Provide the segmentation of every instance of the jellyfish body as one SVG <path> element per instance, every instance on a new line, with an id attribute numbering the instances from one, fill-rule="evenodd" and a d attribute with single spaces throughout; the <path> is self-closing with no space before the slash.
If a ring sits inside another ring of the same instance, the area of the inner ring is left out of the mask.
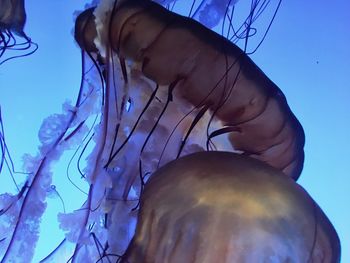
<path id="1" fill-rule="evenodd" d="M 26 19 L 26 15 L 24 7 L 24 0 L 1 0 L 0 2 L 1 6 L 0 15 L 0 25 L 1 31 L 9 30 L 21 36 L 25 37 L 24 28 L 25 23 Z"/>
<path id="2" fill-rule="evenodd" d="M 339 239 L 332 225 L 322 211 L 303 188 L 277 170 L 257 160 L 248 157 L 226 152 L 202 152 L 183 157 L 160 168 L 148 182 L 141 198 L 139 221 L 135 235 L 122 262 L 168 263 L 175 262 L 199 262 L 204 263 L 217 262 L 340 262 L 340 250 Z"/>
<path id="3" fill-rule="evenodd" d="M 30 38 L 25 34 L 24 29 L 25 24 L 26 20 L 26 15 L 24 3 L 24 0 L 0 0 L 0 61 L 0 65 L 7 61 L 16 57 L 20 57 L 29 55 L 35 52 L 38 47 L 36 43 L 32 42 Z M 1 58 L 5 55 L 5 52 L 10 50 L 21 51 L 27 51 L 25 54 L 19 55 L 9 56 L 5 58 Z M 19 39 L 25 41 L 18 43 Z M 35 47 L 31 50 L 30 50 L 32 46 Z M 16 35 L 19 37 L 17 39 Z"/>

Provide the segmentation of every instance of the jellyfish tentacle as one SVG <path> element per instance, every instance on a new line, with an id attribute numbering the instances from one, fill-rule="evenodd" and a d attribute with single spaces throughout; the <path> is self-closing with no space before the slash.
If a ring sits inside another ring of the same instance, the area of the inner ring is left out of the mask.
<path id="1" fill-rule="evenodd" d="M 184 137 L 179 148 L 179 150 L 177 154 L 176 158 L 179 158 L 184 147 L 188 138 L 196 125 L 199 121 L 204 115 L 208 110 L 209 109 L 209 105 L 206 105 L 202 107 L 193 120 L 187 132 Z"/>
<path id="2" fill-rule="evenodd" d="M 149 107 L 155 96 L 159 88 L 158 84 L 155 90 L 154 90 L 146 104 L 141 113 L 138 117 L 136 121 L 131 130 L 131 131 L 127 137 L 121 144 L 118 148 L 111 156 L 105 167 L 109 167 L 108 166 L 111 162 L 123 148 L 127 143 L 130 139 L 137 127 L 143 115 Z"/>

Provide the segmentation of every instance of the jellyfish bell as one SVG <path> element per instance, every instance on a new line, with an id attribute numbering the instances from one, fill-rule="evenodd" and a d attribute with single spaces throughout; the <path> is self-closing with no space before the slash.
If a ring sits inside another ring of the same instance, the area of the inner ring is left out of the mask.
<path id="1" fill-rule="evenodd" d="M 277 170 L 256 159 L 227 152 L 199 152 L 171 162 L 159 169 L 147 183 L 142 196 L 136 233 L 126 253 L 122 262 L 150 262 L 154 263 L 167 262 L 303 262 L 321 262 L 334 263 L 340 261 L 340 245 L 338 236 L 331 223 L 319 207 L 303 188 Z"/>
<path id="2" fill-rule="evenodd" d="M 121 56 L 126 56 L 141 63 L 143 73 L 157 83 L 166 84 L 173 83 L 179 76 L 183 79 L 176 87 L 181 96 L 194 105 L 210 105 L 210 110 L 223 122 L 223 126 L 233 127 L 229 135 L 231 143 L 235 149 L 241 150 L 278 168 L 296 179 L 302 170 L 304 137 L 302 127 L 291 112 L 281 91 L 238 47 L 217 34 L 194 21 L 174 14 L 154 3 L 133 1 L 123 5 L 113 16 L 115 26 L 114 37 L 114 46 Z M 147 30 L 150 24 L 158 25 L 152 27 L 154 31 Z M 210 65 L 211 71 L 210 77 L 206 73 Z M 137 11 L 136 7 L 142 7 L 142 11 Z M 127 14 L 127 20 L 122 14 Z"/>
<path id="3" fill-rule="evenodd" d="M 37 50 L 38 46 L 36 43 L 32 42 L 30 38 L 26 35 L 24 31 L 24 27 L 26 22 L 26 15 L 24 3 L 24 0 L 0 0 L 0 62 L 0 66 L 7 61 L 17 57 L 22 57 L 27 56 L 33 53 Z M 24 51 L 26 52 L 18 55 L 8 55 L 6 58 L 4 54 L 14 50 L 18 52 L 20 51 Z M 18 39 L 23 41 L 19 43 Z"/>
<path id="4" fill-rule="evenodd" d="M 200 143 L 203 148 L 214 148 L 218 150 L 222 147 L 214 145 L 213 140 L 223 136 L 232 151 L 239 151 L 258 159 L 262 160 L 279 169 L 296 180 L 301 175 L 304 159 L 304 135 L 303 128 L 292 112 L 282 92 L 241 49 L 223 37 L 191 19 L 173 13 L 153 1 L 123 1 L 107 11 L 97 7 L 100 12 L 94 12 L 97 35 L 93 42 L 108 65 L 107 72 L 111 79 L 116 75 L 113 71 L 115 67 L 120 67 L 125 80 L 137 69 L 144 83 L 152 81 L 164 92 L 168 92 L 169 102 L 165 106 L 177 103 L 186 105 L 187 113 L 172 118 L 171 122 L 184 123 L 190 114 L 193 119 L 192 126 L 202 126 L 202 130 L 207 132 L 206 139 Z M 127 89 L 115 87 L 120 98 L 126 99 L 135 89 L 129 85 Z M 206 123 L 198 121 L 197 115 L 207 112 L 210 116 Z M 81 42 L 81 47 L 91 47 L 92 43 Z M 162 120 L 166 118 L 167 113 L 161 115 Z M 90 36 L 96 33 L 89 29 Z M 206 74 L 210 68 L 212 74 Z M 127 59 L 127 66 L 123 61 Z M 118 108 L 124 103 L 120 102 Z M 114 65 L 120 61 L 120 65 Z M 189 131 L 188 136 L 193 135 Z M 179 150 L 184 149 L 180 145 Z"/>
<path id="5" fill-rule="evenodd" d="M 0 28 L 2 32 L 6 30 L 8 30 L 22 37 L 26 38 L 26 36 L 24 32 L 24 27 L 26 20 L 26 16 L 24 4 L 24 0 L 1 0 L 0 3 L 1 8 L 0 11 Z"/>

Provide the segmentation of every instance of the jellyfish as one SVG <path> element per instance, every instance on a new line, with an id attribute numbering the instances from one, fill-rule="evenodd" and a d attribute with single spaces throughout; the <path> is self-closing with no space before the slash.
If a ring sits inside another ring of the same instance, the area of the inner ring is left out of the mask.
<path id="1" fill-rule="evenodd" d="M 36 51 L 39 46 L 31 40 L 24 32 L 24 28 L 26 20 L 26 15 L 24 3 L 24 0 L 1 0 L 0 3 L 1 8 L 0 11 L 0 66 L 7 61 L 17 57 L 21 57 L 30 55 Z M 25 53 L 20 55 L 14 55 L 3 57 L 10 51 L 25 51 Z M 22 42 L 18 43 L 19 38 Z"/>
<path id="2" fill-rule="evenodd" d="M 303 188 L 277 170 L 258 160 L 229 152 L 210 151 L 191 154 L 169 163 L 156 171 L 145 187 L 141 200 L 141 205 L 136 233 L 121 262 L 219 262 L 339 262 L 340 252 L 339 239 L 332 225 L 323 212 Z"/>
<path id="3" fill-rule="evenodd" d="M 297 179 L 302 169 L 304 136 L 301 126 L 292 113 L 282 93 L 240 49 L 220 36 L 190 19 L 172 13 L 154 2 L 148 1 L 125 1 L 121 3 L 112 1 L 87 10 L 80 14 L 76 20 L 75 37 L 84 54 L 91 59 L 98 69 L 98 78 L 104 89 L 103 107 L 104 115 L 100 130 L 102 134 L 96 155 L 105 170 L 112 179 L 111 191 L 107 195 L 111 206 L 106 217 L 108 231 L 115 234 L 108 244 L 116 249 L 116 255 L 120 255 L 130 241 L 136 220 L 137 201 L 142 194 L 144 184 L 157 169 L 170 161 L 194 152 L 210 150 L 220 151 L 224 150 L 239 151 L 245 155 L 261 159 L 281 170 L 290 177 Z M 200 77 L 210 62 L 214 62 L 212 81 L 208 80 L 201 81 Z M 103 174 L 92 171 L 89 181 L 91 185 L 96 185 Z M 90 200 L 101 200 L 100 193 L 95 196 L 89 193 Z M 192 44 L 186 49 L 184 42 Z M 172 35 L 181 41 L 177 44 Z M 74 254 L 73 259 L 79 258 L 79 254 Z M 79 235 L 84 235 L 85 227 Z"/>
<path id="4" fill-rule="evenodd" d="M 181 157 L 200 152 L 232 152 L 253 166 L 257 162 L 274 167 L 271 173 L 288 181 L 291 188 L 298 188 L 294 182 L 299 176 L 303 166 L 304 133 L 300 124 L 290 109 L 282 92 L 254 63 L 249 57 L 247 39 L 242 50 L 231 41 L 249 37 L 255 32 L 251 24 L 265 8 L 266 1 L 259 8 L 259 3 L 252 1 L 252 11 L 246 22 L 246 29 L 240 31 L 233 28 L 231 22 L 235 1 L 228 1 L 223 6 L 217 1 L 194 3 L 186 18 L 169 11 L 177 8 L 174 1 L 162 1 L 166 8 L 152 1 L 127 0 L 123 1 L 100 1 L 98 5 L 85 10 L 76 19 L 74 36 L 82 52 L 82 81 L 75 104 L 65 103 L 61 114 L 54 114 L 44 121 L 39 133 L 41 143 L 38 156 L 26 156 L 26 166 L 29 176 L 18 195 L 5 194 L 1 196 L 1 214 L 8 230 L 0 232 L 2 262 L 17 260 L 24 247 L 27 259 L 32 257 L 39 232 L 39 224 L 46 207 L 45 198 L 52 188 L 52 166 L 67 149 L 76 149 L 72 159 L 76 157 L 78 173 L 86 182 L 86 189 L 76 188 L 86 195 L 86 200 L 79 209 L 58 214 L 58 220 L 65 236 L 61 243 L 40 262 L 80 261 L 99 262 L 132 259 L 140 229 L 144 226 L 143 211 L 147 205 L 143 199 L 148 181 L 152 186 L 152 177 L 165 165 L 179 162 Z M 215 16 L 222 12 L 229 25 L 225 37 L 207 29 L 219 23 Z M 309 225 L 310 213 L 297 204 L 299 210 L 303 212 Z M 204 20 L 208 8 L 214 12 L 210 19 Z M 269 176 L 262 175 L 260 182 L 268 182 Z M 301 193 L 301 199 L 311 202 L 309 197 Z M 81 168 L 81 162 L 86 157 L 87 167 Z M 192 19 L 203 22 L 206 27 Z M 337 238 L 327 236 L 331 241 Z M 325 234 L 337 235 L 330 231 Z"/>

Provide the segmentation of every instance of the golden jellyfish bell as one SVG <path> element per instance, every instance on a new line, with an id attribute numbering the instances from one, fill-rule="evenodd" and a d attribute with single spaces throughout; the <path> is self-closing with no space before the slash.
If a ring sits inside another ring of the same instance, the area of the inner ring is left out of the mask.
<path id="1" fill-rule="evenodd" d="M 176 160 L 158 170 L 146 185 L 144 193 L 141 198 L 141 207 L 136 234 L 127 251 L 123 262 L 150 262 L 154 263 L 187 262 L 324 262 L 340 262 L 340 246 L 339 239 L 332 225 L 321 209 L 303 188 L 277 170 L 257 160 L 227 152 L 200 152 Z"/>

